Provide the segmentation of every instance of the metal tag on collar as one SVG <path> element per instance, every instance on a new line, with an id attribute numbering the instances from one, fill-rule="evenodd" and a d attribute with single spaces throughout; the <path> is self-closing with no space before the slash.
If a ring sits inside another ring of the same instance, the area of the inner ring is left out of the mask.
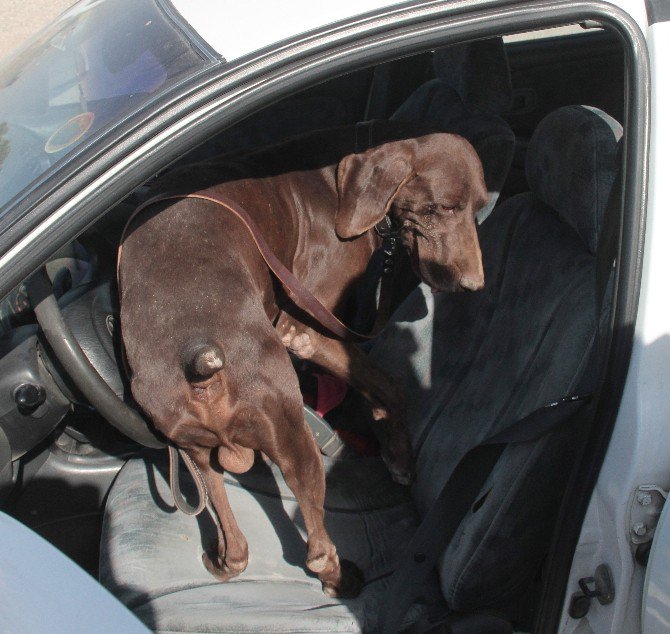
<path id="1" fill-rule="evenodd" d="M 376 232 L 380 237 L 385 238 L 389 237 L 393 238 L 397 238 L 399 234 L 399 230 L 395 227 L 393 222 L 389 216 L 385 215 L 374 227 Z"/>

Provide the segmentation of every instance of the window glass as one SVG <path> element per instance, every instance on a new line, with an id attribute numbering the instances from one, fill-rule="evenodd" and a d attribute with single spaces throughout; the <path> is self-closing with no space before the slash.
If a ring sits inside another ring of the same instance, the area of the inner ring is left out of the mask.
<path id="1" fill-rule="evenodd" d="M 16 53 L 0 63 L 0 207 L 49 170 L 94 133 L 116 122 L 169 86 L 210 63 L 185 34 L 165 14 L 158 3 L 151 0 L 91 0 L 76 5 Z"/>

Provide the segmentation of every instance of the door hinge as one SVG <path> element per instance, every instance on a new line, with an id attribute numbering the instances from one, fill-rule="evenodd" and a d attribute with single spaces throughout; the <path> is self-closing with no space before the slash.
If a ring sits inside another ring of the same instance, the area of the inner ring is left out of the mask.
<path id="1" fill-rule="evenodd" d="M 654 484 L 645 484 L 637 487 L 634 494 L 630 510 L 629 527 L 630 540 L 634 546 L 650 542 L 653 538 L 660 515 L 668 495 L 667 491 Z"/>

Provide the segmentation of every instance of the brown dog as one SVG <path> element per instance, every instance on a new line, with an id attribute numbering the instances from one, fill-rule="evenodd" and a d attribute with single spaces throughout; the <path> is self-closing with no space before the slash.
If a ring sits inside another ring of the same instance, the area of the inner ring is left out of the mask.
<path id="1" fill-rule="evenodd" d="M 223 531 L 216 558 L 203 557 L 208 570 L 223 581 L 246 569 L 248 545 L 233 516 L 218 468 L 237 473 L 250 469 L 258 449 L 278 465 L 301 507 L 308 536 L 307 567 L 317 574 L 327 595 L 355 596 L 361 588 L 361 575 L 351 562 L 341 562 L 324 526 L 325 477 L 319 450 L 305 422 L 297 377 L 285 348 L 312 361 L 359 390 L 372 406 L 374 419 L 388 421 L 390 435 L 384 453 L 395 479 L 408 481 L 412 468 L 411 450 L 404 424 L 402 396 L 389 378 L 371 364 L 357 345 L 333 339 L 305 320 L 284 297 L 241 222 L 214 203 L 196 199 L 184 199 L 154 204 L 132 221 L 125 238 L 119 268 L 122 334 L 132 377 L 132 394 L 162 433 L 189 454 L 201 470 Z M 338 164 L 256 178 L 240 178 L 219 185 L 214 189 L 242 205 L 257 224 L 275 254 L 328 309 L 341 316 L 354 287 L 381 241 L 372 227 L 387 214 L 402 226 L 401 237 L 417 275 L 436 291 L 477 290 L 485 283 L 474 216 L 488 199 L 481 164 L 472 146 L 459 136 L 441 133 L 382 144 L 359 154 L 346 155 Z M 167 176 L 158 186 L 173 190 L 188 172 L 194 182 L 202 181 L 204 167 Z"/>

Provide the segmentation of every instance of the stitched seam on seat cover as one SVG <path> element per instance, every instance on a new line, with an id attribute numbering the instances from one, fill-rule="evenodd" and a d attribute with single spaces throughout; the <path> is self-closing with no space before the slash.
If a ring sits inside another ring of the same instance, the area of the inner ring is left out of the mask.
<path id="1" fill-rule="evenodd" d="M 220 586 L 222 582 L 213 580 L 213 583 L 203 583 L 197 586 L 183 586 L 175 587 L 161 593 L 155 594 L 150 597 L 133 600 L 124 604 L 130 609 L 135 610 L 144 606 L 158 599 L 162 598 L 185 591 L 192 590 L 196 588 L 215 587 Z M 306 576 L 305 580 L 299 579 L 268 579 L 270 578 L 255 579 L 247 577 L 245 578 L 236 577 L 225 582 L 227 584 L 234 584 L 236 585 L 254 583 L 252 584 L 283 584 L 290 583 L 303 585 L 315 588 L 314 580 Z"/>
<path id="2" fill-rule="evenodd" d="M 331 632 L 332 629 L 315 630 L 315 629 L 302 630 L 293 628 L 289 629 L 260 630 L 256 627 L 250 627 L 245 629 L 238 629 L 233 631 L 238 633 L 266 631 L 275 634 L 311 634 L 315 632 Z M 154 630 L 155 634 L 221 634 L 222 630 L 201 630 L 203 629 L 192 630 L 178 629 L 180 630 L 164 629 L 163 628 Z"/>
<path id="3" fill-rule="evenodd" d="M 232 631 L 239 633 L 245 632 L 271 632 L 274 634 L 311 634 L 318 632 L 329 633 L 333 631 L 332 626 L 333 621 L 350 625 L 352 621 L 358 621 L 357 617 L 352 614 L 350 618 L 344 617 L 336 617 L 331 619 L 329 624 L 324 624 L 323 628 L 315 628 L 313 624 L 309 629 L 300 629 L 291 625 L 291 629 L 277 628 L 267 628 L 259 629 L 257 625 L 248 627 L 243 629 L 237 629 Z M 200 629 L 194 630 L 189 630 L 155 629 L 156 634 L 186 634 L 190 632 L 192 634 L 221 634 L 224 630 L 219 629 L 215 630 L 204 630 Z M 361 631 L 361 627 L 356 630 L 334 630 L 344 632 L 348 631 L 352 632 Z M 337 606 L 342 604 L 331 604 L 331 606 Z M 300 610 L 301 613 L 307 610 Z"/>
<path id="4" fill-rule="evenodd" d="M 309 629 L 299 629 L 292 627 L 289 629 L 263 629 L 259 630 L 257 626 L 244 629 L 233 630 L 237 633 L 256 632 L 270 632 L 273 634 L 313 634 L 316 632 L 322 632 L 328 634 L 333 631 L 332 626 L 326 624 L 323 628 L 316 629 L 312 627 Z M 194 630 L 188 630 L 156 629 L 155 634 L 221 634 L 222 630 L 204 630 L 200 629 Z M 338 621 L 342 621 L 349 623 L 351 619 L 339 618 Z M 345 632 L 348 630 L 335 630 Z"/>

